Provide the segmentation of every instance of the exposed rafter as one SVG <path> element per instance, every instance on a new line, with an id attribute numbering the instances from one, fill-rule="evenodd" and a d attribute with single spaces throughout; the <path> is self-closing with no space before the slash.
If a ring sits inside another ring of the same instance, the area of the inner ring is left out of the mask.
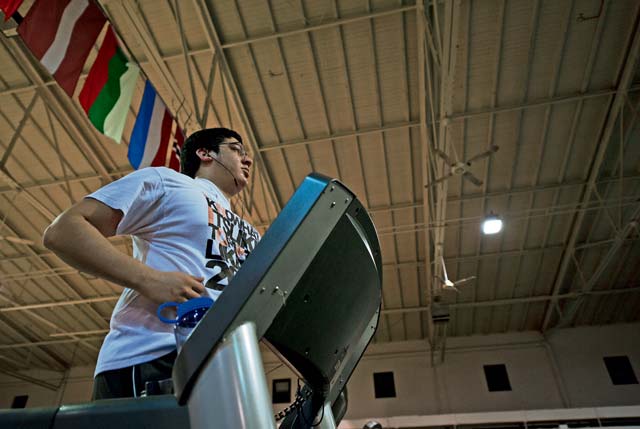
<path id="1" fill-rule="evenodd" d="M 636 15 L 633 27 L 634 36 L 626 56 L 616 93 L 611 104 L 599 141 L 596 154 L 589 170 L 587 184 L 581 198 L 583 204 L 591 200 L 593 192 L 608 145 L 617 123 L 619 115 L 624 106 L 627 95 L 637 68 L 638 58 L 640 54 L 640 31 L 638 31 L 638 20 L 640 16 Z M 575 215 L 566 248 L 561 260 L 552 291 L 552 295 L 558 295 L 562 289 L 569 266 L 571 262 L 576 243 L 585 215 L 585 211 L 580 211 Z M 541 328 L 543 332 L 548 329 L 555 306 L 548 305 Z"/>
<path id="2" fill-rule="evenodd" d="M 419 97 L 420 127 L 421 169 L 423 193 L 423 217 L 427 222 L 433 216 L 429 202 L 431 198 L 431 190 L 427 185 L 430 181 L 430 161 L 431 153 L 430 148 L 433 143 L 430 139 L 427 121 L 427 69 L 428 65 L 427 60 L 429 53 L 426 49 L 425 11 L 423 2 L 419 0 L 416 12 L 418 64 Z M 430 231 L 424 230 L 424 245 L 425 259 L 424 263 L 425 275 L 424 281 L 425 287 L 424 292 L 426 306 L 430 307 L 433 298 L 432 281 L 432 267 L 431 263 L 432 245 Z M 427 307 L 426 314 L 427 338 L 433 348 L 435 330 L 430 309 Z"/>
<path id="3" fill-rule="evenodd" d="M 607 252 L 601 259 L 598 265 L 593 273 L 587 281 L 585 281 L 579 293 L 576 293 L 573 300 L 567 303 L 562 312 L 561 318 L 555 327 L 561 328 L 570 326 L 574 320 L 579 310 L 584 303 L 585 297 L 591 293 L 609 266 L 616 256 L 630 234 L 636 231 L 640 221 L 640 205 L 630 217 L 630 222 L 621 230 L 616 235 Z"/>
<path id="4" fill-rule="evenodd" d="M 47 105 L 52 108 L 56 117 L 70 135 L 83 150 L 85 156 L 92 166 L 100 175 L 103 181 L 108 184 L 111 180 L 105 159 L 105 155 L 95 131 L 84 114 L 79 112 L 80 107 L 67 97 L 60 97 L 54 93 L 53 88 L 45 85 L 44 81 L 32 63 L 31 54 L 22 42 L 15 38 L 11 40 L 0 36 L 0 42 L 16 59 L 22 66 L 24 71 L 31 81 L 37 85 L 40 92 L 40 96 Z"/>
<path id="5" fill-rule="evenodd" d="M 231 92 L 235 108 L 239 115 L 249 143 L 254 153 L 254 162 L 262 170 L 262 178 L 267 188 L 268 193 L 275 208 L 279 212 L 282 206 L 276 195 L 267 167 L 260 153 L 256 137 L 248 117 L 237 86 L 230 69 L 225 55 L 222 49 L 220 39 L 211 19 L 211 12 L 207 3 L 203 0 L 192 0 L 205 33 L 210 49 L 217 53 L 219 65 L 223 76 Z"/>
<path id="6" fill-rule="evenodd" d="M 500 299 L 484 301 L 466 302 L 460 302 L 448 304 L 449 309 L 467 309 L 483 307 L 493 307 L 504 306 L 528 303 L 545 302 L 547 301 L 554 302 L 561 300 L 581 298 L 579 299 L 584 299 L 589 296 L 599 296 L 625 294 L 640 293 L 640 286 L 631 286 L 626 288 L 602 290 L 585 292 L 575 292 L 557 295 L 551 295 L 524 297 L 520 298 Z M 386 309 L 382 310 L 382 314 L 402 314 L 416 312 L 424 312 L 430 309 L 426 306 L 419 307 L 392 309 Z"/>

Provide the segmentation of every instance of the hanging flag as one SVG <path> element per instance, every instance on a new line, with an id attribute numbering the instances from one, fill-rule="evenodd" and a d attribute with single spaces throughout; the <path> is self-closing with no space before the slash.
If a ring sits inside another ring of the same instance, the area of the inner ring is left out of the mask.
<path id="1" fill-rule="evenodd" d="M 0 8 L 4 13 L 5 17 L 4 18 L 4 22 L 8 21 L 11 17 L 17 10 L 23 1 L 24 0 L 0 0 Z"/>
<path id="2" fill-rule="evenodd" d="M 106 19 L 99 8 L 92 0 L 40 0 L 35 2 L 18 28 L 18 32 L 25 43 L 42 64 L 54 77 L 61 87 L 68 95 L 72 96 L 84 64 L 89 53 L 104 25 Z"/>
<path id="3" fill-rule="evenodd" d="M 144 91 L 142 100 L 131 137 L 128 152 L 128 158 L 132 166 L 136 169 L 143 168 L 149 166 L 165 166 L 166 162 L 168 146 L 171 136 L 171 131 L 173 120 L 166 106 L 156 92 L 151 83 L 147 80 Z"/>
<path id="4" fill-rule="evenodd" d="M 120 143 L 128 112 L 139 73 L 138 66 L 129 62 L 118 44 L 115 34 L 109 25 L 99 52 L 79 95 L 79 101 L 94 126 L 105 135 Z"/>
<path id="5" fill-rule="evenodd" d="M 182 131 L 179 126 L 176 129 L 175 138 L 173 142 L 172 149 L 170 156 L 169 164 L 169 168 L 173 169 L 178 172 L 180 172 L 180 160 L 182 147 L 184 143 L 184 135 Z"/>

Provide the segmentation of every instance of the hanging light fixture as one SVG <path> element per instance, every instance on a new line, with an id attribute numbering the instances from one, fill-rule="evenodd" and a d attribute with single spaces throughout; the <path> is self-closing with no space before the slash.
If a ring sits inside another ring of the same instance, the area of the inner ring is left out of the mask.
<path id="1" fill-rule="evenodd" d="M 502 229 L 503 223 L 502 219 L 498 216 L 492 213 L 490 213 L 484 220 L 482 223 L 482 230 L 485 235 L 490 235 L 499 233 Z"/>

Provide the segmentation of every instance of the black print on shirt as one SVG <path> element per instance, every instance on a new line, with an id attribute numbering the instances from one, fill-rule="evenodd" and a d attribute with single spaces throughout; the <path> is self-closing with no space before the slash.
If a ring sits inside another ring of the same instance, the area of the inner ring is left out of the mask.
<path id="1" fill-rule="evenodd" d="M 206 281 L 205 287 L 216 290 L 223 290 L 230 280 L 240 268 L 241 265 L 255 247 L 258 240 L 258 234 L 256 230 L 231 211 L 226 209 L 221 205 L 205 196 L 208 206 L 208 223 L 212 230 L 211 238 L 207 240 L 205 255 L 207 260 L 206 267 L 211 268 L 219 268 L 218 272 Z M 217 250 L 213 247 L 218 243 Z"/>

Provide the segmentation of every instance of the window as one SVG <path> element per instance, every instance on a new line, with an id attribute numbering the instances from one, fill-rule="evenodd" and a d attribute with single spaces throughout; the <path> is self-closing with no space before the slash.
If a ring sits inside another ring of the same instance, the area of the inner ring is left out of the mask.
<path id="1" fill-rule="evenodd" d="M 625 418 L 607 418 L 603 419 L 603 418 L 599 419 L 602 427 L 615 426 L 619 427 L 626 426 L 631 426 L 636 427 L 640 426 L 640 418 L 636 417 L 629 417 Z"/>
<path id="2" fill-rule="evenodd" d="M 14 409 L 18 409 L 25 408 L 27 403 L 28 397 L 28 395 L 20 395 L 14 397 L 11 408 Z"/>
<path id="3" fill-rule="evenodd" d="M 611 357 L 604 357 L 604 362 L 612 382 L 615 385 L 621 385 L 638 384 L 638 381 L 632 367 L 628 357 L 626 356 L 613 356 Z"/>
<path id="4" fill-rule="evenodd" d="M 291 403 L 291 379 L 274 379 L 272 382 L 272 401 L 274 404 L 281 403 Z"/>
<path id="5" fill-rule="evenodd" d="M 496 365 L 483 365 L 487 384 L 489 392 L 506 391 L 511 391 L 512 389 L 509 380 L 505 364 L 498 364 Z"/>
<path id="6" fill-rule="evenodd" d="M 383 372 L 379 373 L 374 373 L 374 382 L 375 398 L 392 398 L 396 397 L 396 393 L 394 381 L 394 377 L 393 372 Z"/>

